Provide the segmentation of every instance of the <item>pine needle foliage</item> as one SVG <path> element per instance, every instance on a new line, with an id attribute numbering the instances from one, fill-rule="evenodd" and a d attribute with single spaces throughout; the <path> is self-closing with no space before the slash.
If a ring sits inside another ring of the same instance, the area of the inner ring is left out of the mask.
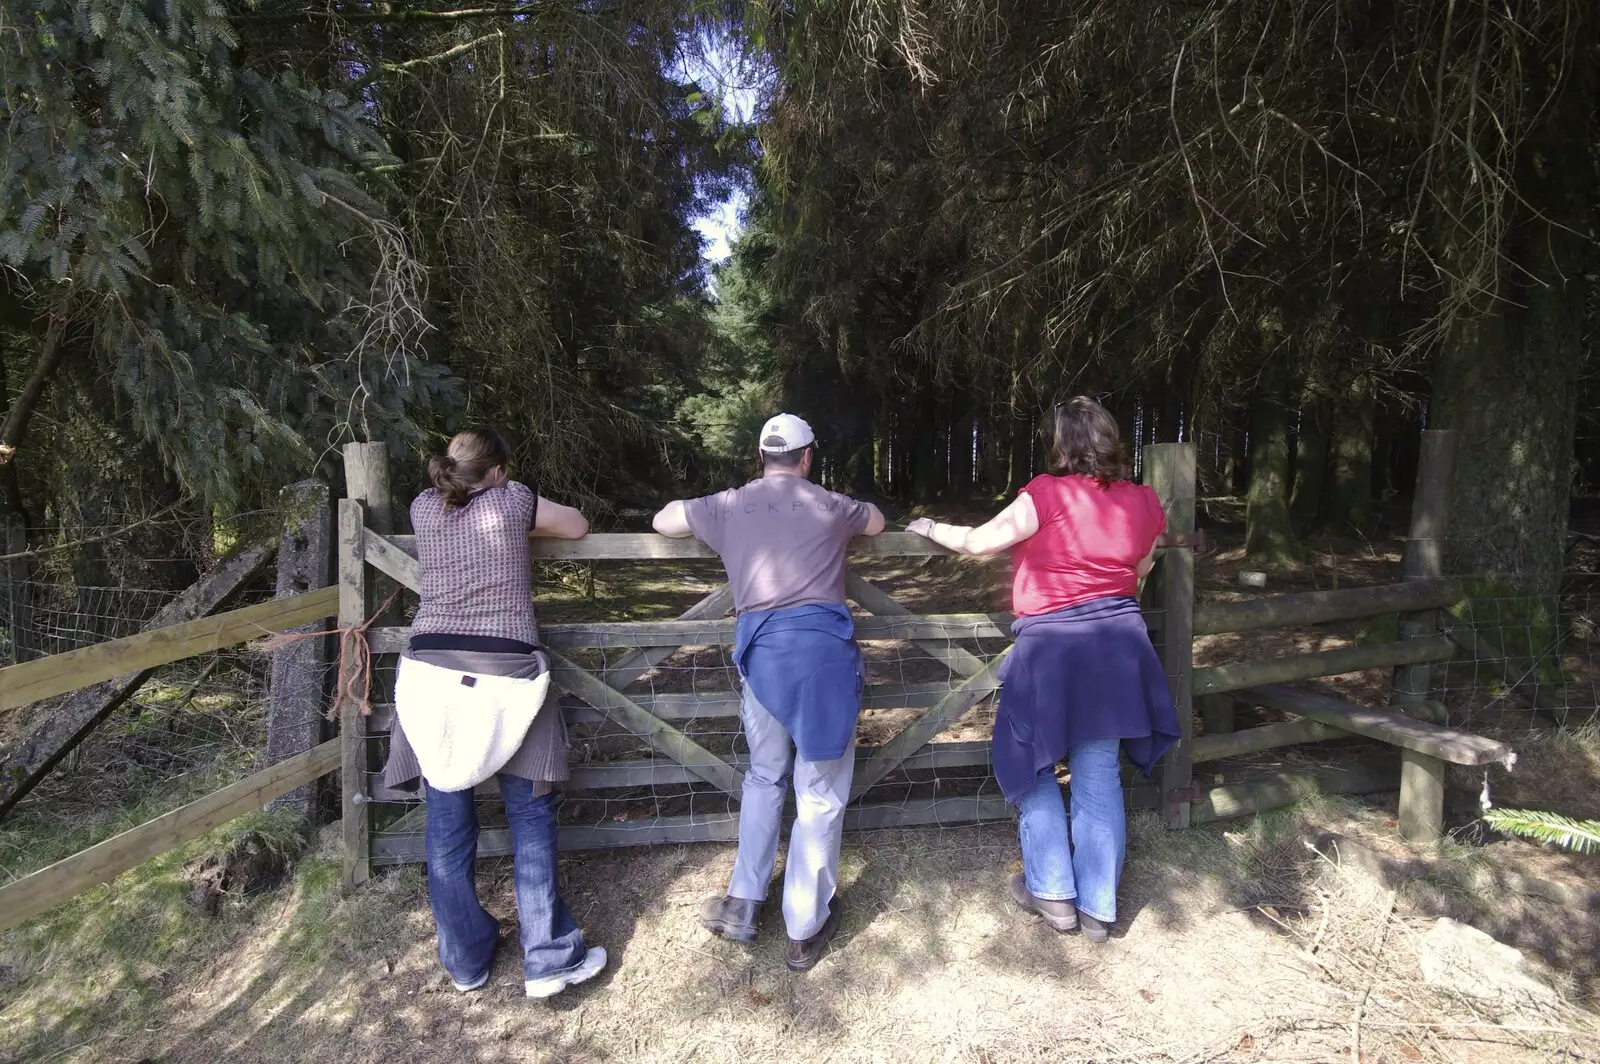
<path id="1" fill-rule="evenodd" d="M 1600 821 L 1576 819 L 1548 811 L 1508 809 L 1491 809 L 1484 812 L 1482 819 L 1490 827 L 1504 834 L 1532 840 L 1576 853 L 1587 854 L 1600 853 Z"/>

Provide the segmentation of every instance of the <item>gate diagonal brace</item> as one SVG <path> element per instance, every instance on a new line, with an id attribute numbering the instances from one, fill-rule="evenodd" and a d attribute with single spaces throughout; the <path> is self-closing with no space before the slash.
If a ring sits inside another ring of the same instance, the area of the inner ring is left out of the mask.
<path id="1" fill-rule="evenodd" d="M 977 674 L 969 677 L 926 712 L 907 726 L 893 739 L 879 748 L 879 752 L 857 766 L 850 798 L 854 801 L 910 757 L 931 743 L 937 736 L 979 702 L 999 688 L 998 668 L 1005 657 L 1004 652 Z"/>
<path id="2" fill-rule="evenodd" d="M 743 774 L 727 762 L 698 744 L 672 725 L 662 720 L 599 678 L 553 651 L 546 651 L 552 663 L 553 680 L 569 693 L 579 698 L 645 742 L 655 751 L 675 761 L 692 774 L 738 800 L 742 792 Z"/>

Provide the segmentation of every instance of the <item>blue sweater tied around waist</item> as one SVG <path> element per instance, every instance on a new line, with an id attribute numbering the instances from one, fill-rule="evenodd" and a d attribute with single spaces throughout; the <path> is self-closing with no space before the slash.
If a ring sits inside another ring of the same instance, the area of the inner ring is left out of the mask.
<path id="1" fill-rule="evenodd" d="M 1016 619 L 1012 627 L 1015 643 L 999 671 L 1002 686 L 994 729 L 992 765 L 1005 798 L 1013 803 L 1034 788 L 1039 771 L 1065 759 L 1074 745 L 1120 738 L 1123 751 L 1147 776 L 1181 735 L 1168 683 L 1135 599 L 1108 596 L 1046 614 Z"/>
<path id="2" fill-rule="evenodd" d="M 749 689 L 762 706 L 780 722 L 795 743 L 799 758 L 809 761 L 832 761 L 851 749 L 863 681 L 861 653 L 854 639 L 853 619 L 843 604 L 813 604 L 777 610 L 745 612 L 736 621 L 734 661 Z"/>

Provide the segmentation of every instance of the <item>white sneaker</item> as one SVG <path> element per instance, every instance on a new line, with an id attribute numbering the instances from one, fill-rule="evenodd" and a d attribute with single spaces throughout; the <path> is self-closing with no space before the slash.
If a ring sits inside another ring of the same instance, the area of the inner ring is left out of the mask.
<path id="1" fill-rule="evenodd" d="M 452 979 L 452 984 L 455 990 L 462 993 L 474 991 L 484 986 L 489 980 L 490 972 L 486 971 L 483 975 L 476 980 L 470 983 L 465 983 Z"/>
<path id="2" fill-rule="evenodd" d="M 567 987 L 585 982 L 599 973 L 606 966 L 607 954 L 603 947 L 594 946 L 588 948 L 585 956 L 578 966 L 569 970 L 534 979 L 525 980 L 525 991 L 528 998 L 542 999 L 556 995 Z"/>

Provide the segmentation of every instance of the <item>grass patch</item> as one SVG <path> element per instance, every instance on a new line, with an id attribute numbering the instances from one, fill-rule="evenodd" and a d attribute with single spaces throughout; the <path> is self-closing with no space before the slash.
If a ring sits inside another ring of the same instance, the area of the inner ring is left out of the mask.
<path id="1" fill-rule="evenodd" d="M 186 960 L 217 953 L 229 939 L 248 928 L 274 895 L 232 895 L 214 918 L 193 909 L 184 866 L 213 856 L 224 855 L 246 843 L 292 853 L 301 845 L 293 816 L 266 810 L 248 814 L 76 897 L 41 917 L 0 935 L 0 987 L 7 1000 L 0 1024 L 6 1033 L 0 1044 L 25 1059 L 27 1048 L 46 1038 L 71 1038 L 106 1023 L 132 1024 L 161 1009 Z M 327 889 L 324 880 L 314 878 L 311 893 Z M 67 846 L 71 837 L 57 836 L 54 845 Z"/>

